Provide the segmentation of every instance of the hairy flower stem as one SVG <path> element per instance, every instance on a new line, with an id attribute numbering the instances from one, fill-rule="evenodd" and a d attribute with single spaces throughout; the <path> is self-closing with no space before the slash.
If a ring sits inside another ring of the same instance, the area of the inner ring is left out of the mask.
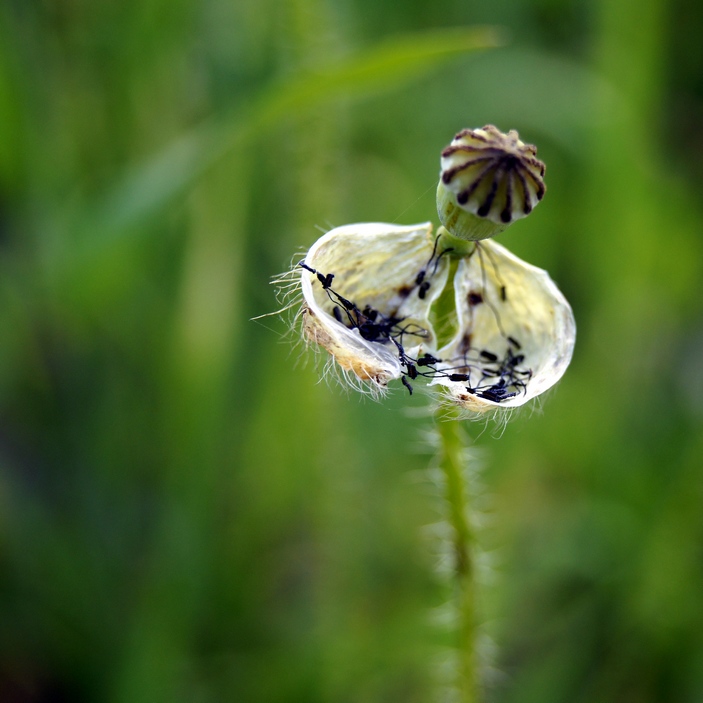
<path id="1" fill-rule="evenodd" d="M 469 520 L 468 493 L 465 477 L 465 449 L 461 426 L 456 411 L 449 412 L 444 407 L 435 418 L 440 440 L 440 467 L 444 474 L 446 497 L 449 508 L 449 519 L 453 534 L 455 600 L 458 613 L 458 633 L 459 677 L 460 703 L 479 703 L 476 651 L 476 618 L 474 568 L 472 550 L 473 536 Z"/>
<path id="2" fill-rule="evenodd" d="M 439 227 L 438 234 L 441 244 L 441 250 L 445 250 L 449 254 L 450 264 L 449 271 L 444 289 L 432 307 L 430 317 L 437 335 L 437 347 L 440 348 L 449 343 L 456 334 L 458 323 L 456 311 L 456 295 L 454 287 L 454 282 L 461 259 L 471 255 L 476 247 L 476 243 L 462 240 L 454 236 L 443 227 Z"/>

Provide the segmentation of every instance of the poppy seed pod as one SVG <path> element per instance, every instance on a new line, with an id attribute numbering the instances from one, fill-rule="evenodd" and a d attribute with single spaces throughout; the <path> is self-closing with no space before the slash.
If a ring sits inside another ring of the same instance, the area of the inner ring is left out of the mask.
<path id="1" fill-rule="evenodd" d="M 536 156 L 536 147 L 523 143 L 514 129 L 505 134 L 491 124 L 479 129 L 465 129 L 458 133 L 441 155 L 441 169 L 437 195 L 438 214 L 443 225 L 456 237 L 466 240 L 480 240 L 492 237 L 506 229 L 512 222 L 528 215 L 545 194 L 546 188 L 543 181 L 545 166 Z"/>

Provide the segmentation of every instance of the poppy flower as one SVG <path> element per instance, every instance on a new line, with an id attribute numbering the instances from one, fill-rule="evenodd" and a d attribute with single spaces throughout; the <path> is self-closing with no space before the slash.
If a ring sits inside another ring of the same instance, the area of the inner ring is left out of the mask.
<path id="1" fill-rule="evenodd" d="M 452 403 L 475 413 L 520 406 L 552 387 L 562 376 L 571 360 L 575 339 L 575 321 L 568 302 L 546 272 L 520 259 L 488 238 L 529 213 L 544 195 L 544 165 L 537 159 L 535 147 L 523 143 L 514 130 L 505 134 L 489 125 L 480 130 L 462 130 L 443 153 L 437 206 L 443 225 L 434 236 L 431 223 L 407 226 L 379 223 L 360 223 L 335 228 L 320 237 L 289 275 L 298 278 L 302 300 L 300 315 L 305 339 L 325 349 L 351 385 L 373 393 L 384 392 L 391 381 L 400 380 L 411 394 L 419 380 L 444 391 L 443 396 Z"/>

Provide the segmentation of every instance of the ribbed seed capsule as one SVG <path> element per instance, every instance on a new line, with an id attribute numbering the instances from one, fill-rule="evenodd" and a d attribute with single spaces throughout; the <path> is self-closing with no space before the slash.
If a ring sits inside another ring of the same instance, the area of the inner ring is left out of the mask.
<path id="1" fill-rule="evenodd" d="M 491 124 L 476 130 L 466 129 L 458 133 L 449 146 L 444 149 L 441 156 L 441 172 L 437 195 L 439 216 L 445 227 L 457 237 L 473 240 L 488 238 L 502 231 L 514 221 L 528 215 L 544 195 L 546 189 L 543 179 L 546 166 L 536 156 L 536 147 L 522 142 L 516 130 L 503 133 Z"/>

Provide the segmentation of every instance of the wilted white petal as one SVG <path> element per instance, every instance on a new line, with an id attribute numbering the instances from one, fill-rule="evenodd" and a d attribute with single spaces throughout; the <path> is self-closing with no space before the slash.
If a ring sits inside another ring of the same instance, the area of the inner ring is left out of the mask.
<path id="1" fill-rule="evenodd" d="M 401 379 L 412 390 L 410 381 L 428 379 L 431 385 L 445 387 L 448 399 L 472 412 L 519 407 L 548 389 L 560 379 L 571 359 L 575 338 L 575 325 L 570 306 L 546 272 L 523 261 L 492 240 L 470 245 L 465 251 L 448 247 L 454 242 L 443 228 L 437 241 L 433 238 L 430 223 L 406 227 L 377 223 L 364 223 L 335 228 L 316 242 L 301 263 L 302 310 L 303 328 L 307 338 L 325 348 L 340 367 L 378 391 L 384 389 L 390 380 Z M 454 277 L 446 291 L 450 271 Z"/>
<path id="2" fill-rule="evenodd" d="M 318 240 L 305 257 L 304 264 L 324 276 L 334 274 L 333 290 L 360 310 L 369 306 L 383 318 L 400 320 L 393 332 L 403 331 L 401 337 L 405 351 L 413 356 L 423 349 L 436 347 L 436 339 L 429 317 L 430 306 L 444 289 L 449 265 L 442 257 L 428 274 L 427 280 L 430 284 L 423 296 L 418 295 L 417 275 L 426 267 L 433 253 L 434 242 L 431 223 L 403 227 L 380 223 L 362 223 L 335 228 Z M 308 338 L 326 349 L 343 370 L 352 372 L 360 379 L 383 389 L 391 379 L 399 379 L 404 374 L 397 347 L 389 338 L 373 341 L 363 337 L 363 328 L 349 324 L 348 312 L 337 298 L 331 299 L 315 273 L 302 270 L 303 326 Z M 335 306 L 341 321 L 334 317 Z"/>
<path id="3" fill-rule="evenodd" d="M 445 386 L 453 400 L 469 410 L 478 412 L 520 406 L 552 387 L 563 375 L 571 359 L 575 341 L 575 321 L 569 304 L 546 272 L 523 261 L 495 242 L 483 241 L 473 255 L 460 261 L 454 282 L 457 320 L 457 332 L 448 344 L 436 353 L 444 361 L 436 368 L 469 375 L 469 379 L 462 382 L 451 381 L 447 376 L 437 376 L 431 383 Z"/>

